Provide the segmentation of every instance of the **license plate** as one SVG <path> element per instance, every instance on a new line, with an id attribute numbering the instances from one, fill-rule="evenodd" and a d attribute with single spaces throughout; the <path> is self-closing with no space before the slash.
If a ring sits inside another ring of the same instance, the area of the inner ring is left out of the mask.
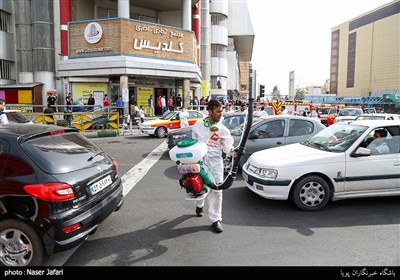
<path id="1" fill-rule="evenodd" d="M 112 184 L 112 180 L 110 175 L 108 175 L 108 176 L 97 182 L 93 184 L 89 187 L 89 191 L 91 195 L 93 195 L 99 192 L 105 188 Z"/>

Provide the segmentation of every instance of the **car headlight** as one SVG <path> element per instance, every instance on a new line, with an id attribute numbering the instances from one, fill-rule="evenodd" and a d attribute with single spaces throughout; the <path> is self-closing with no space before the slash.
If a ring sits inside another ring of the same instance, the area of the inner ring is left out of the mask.
<path id="1" fill-rule="evenodd" d="M 268 179 L 276 179 L 278 175 L 278 171 L 274 169 L 264 168 L 255 167 L 255 166 L 248 164 L 247 169 L 250 172 L 260 177 Z"/>
<path id="2" fill-rule="evenodd" d="M 172 138 L 176 140 L 182 139 L 188 136 L 186 135 L 188 134 L 182 134 L 178 135 L 173 135 Z"/>

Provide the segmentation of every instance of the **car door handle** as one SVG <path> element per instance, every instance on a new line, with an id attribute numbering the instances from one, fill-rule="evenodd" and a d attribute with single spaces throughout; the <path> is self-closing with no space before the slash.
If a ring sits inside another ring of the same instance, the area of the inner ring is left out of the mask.
<path id="1" fill-rule="evenodd" d="M 282 142 L 279 141 L 275 143 L 278 145 L 282 145 Z"/>
<path id="2" fill-rule="evenodd" d="M 400 166 L 400 162 L 396 162 L 395 161 L 394 166 Z"/>

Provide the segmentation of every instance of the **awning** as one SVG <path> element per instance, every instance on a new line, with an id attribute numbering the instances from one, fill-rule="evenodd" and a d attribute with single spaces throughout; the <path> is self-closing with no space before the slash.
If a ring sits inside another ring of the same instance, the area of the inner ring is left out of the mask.
<path id="1" fill-rule="evenodd" d="M 43 83 L 27 83 L 25 84 L 14 84 L 0 85 L 0 91 L 1 89 L 5 89 L 22 88 L 32 88 L 39 85 L 43 85 Z"/>

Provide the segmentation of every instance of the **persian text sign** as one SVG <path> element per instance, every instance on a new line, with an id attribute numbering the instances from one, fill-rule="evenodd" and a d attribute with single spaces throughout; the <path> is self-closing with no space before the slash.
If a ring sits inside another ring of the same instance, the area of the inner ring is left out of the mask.
<path id="1" fill-rule="evenodd" d="M 95 22 L 78 22 L 69 24 L 69 58 L 74 58 L 116 54 L 125 54 L 132 55 L 156 57 L 194 62 L 197 61 L 196 41 L 193 32 L 171 27 L 132 20 L 122 19 L 111 19 L 107 20 L 99 20 Z M 88 32 L 95 33 L 96 30 L 102 30 L 102 35 L 96 43 L 88 42 L 87 37 Z"/>

